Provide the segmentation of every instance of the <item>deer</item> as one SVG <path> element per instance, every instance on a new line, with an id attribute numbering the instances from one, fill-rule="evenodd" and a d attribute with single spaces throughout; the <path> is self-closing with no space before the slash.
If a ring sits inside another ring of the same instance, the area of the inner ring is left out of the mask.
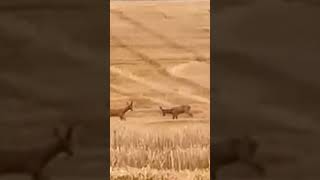
<path id="1" fill-rule="evenodd" d="M 255 158 L 259 145 L 257 140 L 251 136 L 247 135 L 243 137 L 231 138 L 227 139 L 221 142 L 213 143 L 212 149 L 213 163 L 213 171 L 211 174 L 211 179 L 214 180 L 216 179 L 216 175 L 219 170 L 224 167 L 238 162 L 246 164 L 250 167 L 257 173 L 261 176 L 266 176 L 266 171 L 264 166 L 256 161 Z"/>
<path id="2" fill-rule="evenodd" d="M 131 103 L 127 102 L 127 106 L 123 108 L 119 109 L 110 109 L 110 113 L 109 116 L 111 117 L 116 116 L 120 118 L 120 120 L 126 120 L 125 116 L 124 116 L 129 110 L 132 111 L 133 111 L 133 101 L 129 102 Z"/>
<path id="3" fill-rule="evenodd" d="M 193 114 L 189 111 L 191 110 L 191 106 L 189 105 L 182 105 L 178 106 L 167 109 L 162 108 L 162 106 L 159 106 L 159 107 L 161 111 L 163 116 L 165 116 L 167 114 L 172 114 L 172 118 L 174 119 L 178 119 L 178 115 L 181 114 L 185 113 L 187 114 L 191 117 L 193 117 Z"/>
<path id="4" fill-rule="evenodd" d="M 56 126 L 53 130 L 53 134 L 55 138 L 54 142 L 49 142 L 45 144 L 39 145 L 39 147 L 35 147 L 25 150 L 19 150 L 21 151 L 16 150 L 12 151 L 13 150 L 0 150 L 0 175 L 6 175 L 15 174 L 26 175 L 30 176 L 34 180 L 44 180 L 50 178 L 44 174 L 43 171 L 48 164 L 60 154 L 63 153 L 67 155 L 67 157 L 71 157 L 75 154 L 71 146 L 72 135 L 73 133 L 74 127 L 68 127 L 67 131 L 65 136 L 60 135 L 59 130 Z"/>

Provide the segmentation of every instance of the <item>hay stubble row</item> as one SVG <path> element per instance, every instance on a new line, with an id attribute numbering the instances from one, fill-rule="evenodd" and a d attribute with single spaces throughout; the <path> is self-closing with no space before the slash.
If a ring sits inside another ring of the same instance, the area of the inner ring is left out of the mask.
<path id="1" fill-rule="evenodd" d="M 135 168 L 140 169 L 147 168 L 155 171 L 168 171 L 175 172 L 188 171 L 193 172 L 201 169 L 206 170 L 209 174 L 210 160 L 210 142 L 209 129 L 199 126 L 195 127 L 189 126 L 185 126 L 177 131 L 173 129 L 168 130 L 152 128 L 146 130 L 142 127 L 138 131 L 137 129 L 133 130 L 128 129 L 128 126 L 120 126 L 110 134 L 111 140 L 110 149 L 111 173 L 118 168 L 122 169 Z"/>

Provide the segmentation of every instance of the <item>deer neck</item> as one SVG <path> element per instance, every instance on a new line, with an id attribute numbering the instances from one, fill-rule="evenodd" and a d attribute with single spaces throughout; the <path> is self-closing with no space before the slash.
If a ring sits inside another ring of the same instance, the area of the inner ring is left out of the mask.
<path id="1" fill-rule="evenodd" d="M 128 110 L 129 112 L 130 107 L 129 109 L 129 106 L 128 106 L 124 108 L 122 113 L 125 114 Z"/>

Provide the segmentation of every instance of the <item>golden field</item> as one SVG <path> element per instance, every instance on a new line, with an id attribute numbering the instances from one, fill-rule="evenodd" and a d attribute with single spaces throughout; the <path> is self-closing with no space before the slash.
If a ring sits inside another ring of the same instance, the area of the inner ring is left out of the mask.
<path id="1" fill-rule="evenodd" d="M 110 98 L 111 108 L 123 108 L 129 100 L 133 101 L 133 111 L 126 112 L 126 121 L 120 121 L 119 117 L 110 117 L 110 164 L 111 179 L 195 179 L 204 180 L 209 179 L 210 156 L 210 42 L 209 1 L 111 1 L 111 42 L 110 50 L 111 54 L 110 77 Z M 179 119 L 173 120 L 171 115 L 162 116 L 159 106 L 170 107 L 184 104 L 190 105 L 193 118 L 183 114 L 179 115 Z"/>

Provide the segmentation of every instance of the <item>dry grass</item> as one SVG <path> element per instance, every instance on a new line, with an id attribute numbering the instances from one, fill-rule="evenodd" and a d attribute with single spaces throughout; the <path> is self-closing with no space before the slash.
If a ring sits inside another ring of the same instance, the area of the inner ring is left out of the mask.
<path id="1" fill-rule="evenodd" d="M 110 170 L 112 175 L 110 180 L 164 180 L 210 180 L 210 170 L 208 169 L 201 169 L 192 171 L 186 170 L 181 171 L 163 170 L 152 169 L 147 167 L 148 168 L 137 169 L 139 168 L 114 168 Z"/>
<path id="2" fill-rule="evenodd" d="M 181 172 L 189 172 L 184 179 L 206 179 L 204 174 L 199 172 L 209 172 L 210 158 L 210 135 L 209 130 L 197 127 L 191 127 L 190 125 L 182 128 L 168 129 L 170 128 L 161 129 L 151 128 L 153 129 L 142 128 L 131 130 L 128 127 L 122 126 L 110 133 L 111 141 L 110 151 L 111 159 L 111 170 L 112 177 L 119 176 L 119 171 L 112 171 L 116 168 L 120 168 L 124 173 L 122 173 L 121 177 L 127 177 L 131 179 L 139 178 L 137 179 L 162 179 L 176 179 L 175 177 L 181 176 Z M 140 170 L 127 170 L 128 167 L 137 168 Z M 195 172 L 191 176 L 190 172 Z"/>

